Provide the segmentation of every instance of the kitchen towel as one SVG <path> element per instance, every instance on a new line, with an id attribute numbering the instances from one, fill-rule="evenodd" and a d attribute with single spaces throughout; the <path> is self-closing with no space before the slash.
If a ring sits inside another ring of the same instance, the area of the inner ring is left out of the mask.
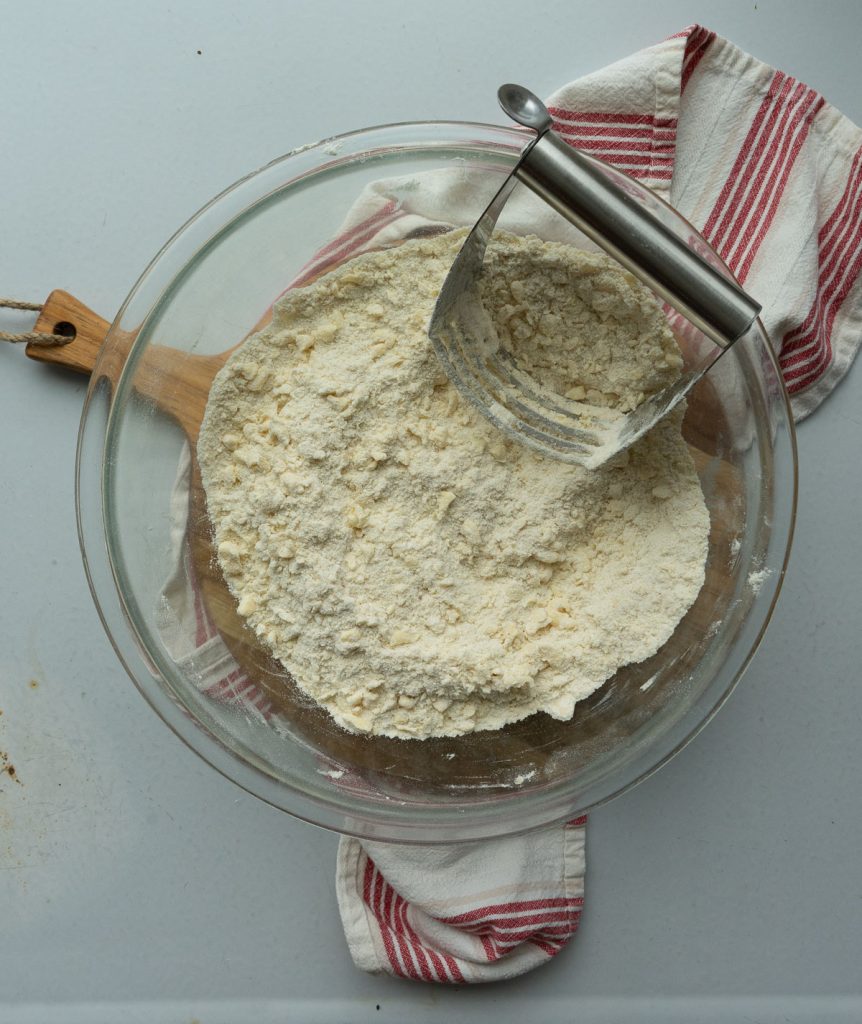
<path id="1" fill-rule="evenodd" d="M 775 346 L 797 421 L 813 411 L 846 372 L 859 345 L 862 313 L 862 131 L 803 83 L 762 63 L 697 24 L 618 63 L 563 87 L 549 101 L 557 132 L 577 146 L 619 167 L 660 193 L 698 227 L 764 309 L 763 320 Z M 437 982 L 484 982 L 514 977 L 556 956 L 576 930 L 583 900 L 585 818 L 526 836 L 458 846 L 401 846 L 341 838 L 336 877 L 339 907 L 351 956 L 362 970 Z M 356 203 L 341 234 L 312 261 L 292 286 L 300 285 L 352 255 L 435 227 L 472 222 L 477 200 L 459 169 L 370 184 Z M 236 666 L 209 619 L 195 587 L 185 536 L 188 501 L 188 463 L 180 471 L 174 501 L 177 570 L 165 589 L 161 620 L 163 639 L 173 655 L 194 665 L 202 691 L 213 699 L 236 704 L 278 725 L 278 716 L 265 694 Z M 554 216 L 532 196 L 512 198 L 500 226 L 555 237 Z"/>
<path id="2" fill-rule="evenodd" d="M 585 860 L 585 816 L 557 827 L 522 836 L 458 845 L 411 847 L 341 838 L 336 873 L 337 897 L 345 934 L 355 965 L 372 973 L 382 972 L 428 982 L 463 983 L 504 980 L 526 972 L 557 954 L 577 929 L 583 903 Z"/>

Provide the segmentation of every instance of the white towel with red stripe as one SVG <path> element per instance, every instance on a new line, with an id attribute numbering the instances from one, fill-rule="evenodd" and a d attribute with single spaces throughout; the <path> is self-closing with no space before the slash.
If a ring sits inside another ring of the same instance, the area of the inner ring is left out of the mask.
<path id="1" fill-rule="evenodd" d="M 584 816 L 559 827 L 525 836 L 460 845 L 432 846 L 406 846 L 341 839 L 336 874 L 337 896 L 347 942 L 356 966 L 372 973 L 384 972 L 421 981 L 463 983 L 501 980 L 519 975 L 549 960 L 564 946 L 577 929 L 583 903 L 585 820 Z"/>
<path id="2" fill-rule="evenodd" d="M 763 320 L 778 354 L 797 420 L 812 412 L 846 372 L 862 339 L 862 132 L 809 87 L 761 63 L 705 28 L 693 25 L 669 39 L 562 88 L 549 100 L 557 131 L 574 144 L 618 166 L 665 196 L 702 231 L 764 309 Z M 556 956 L 576 930 L 583 900 L 585 818 L 526 836 L 458 846 L 399 846 L 341 838 L 337 866 L 338 902 L 351 955 L 360 969 L 421 980 L 455 983 L 501 980 L 520 974 Z M 340 236 L 320 252 L 291 286 L 300 285 L 348 256 L 436 225 L 469 223 L 477 205 L 458 170 L 413 177 L 403 191 L 396 178 L 370 186 L 358 200 Z M 192 661 L 203 692 L 215 700 L 241 704 L 268 719 L 275 718 L 271 704 L 231 658 L 196 594 L 185 538 L 188 472 L 182 468 L 175 498 L 177 571 L 165 588 L 160 616 L 163 640 L 176 658 Z M 511 230 L 558 237 L 560 220 L 530 195 L 509 201 L 501 224 Z"/>
<path id="3" fill-rule="evenodd" d="M 812 89 L 788 75 L 767 66 L 705 28 L 694 25 L 667 40 L 561 89 L 550 100 L 557 128 L 575 144 L 617 165 L 656 190 L 698 227 L 764 309 L 763 321 L 778 354 L 797 421 L 812 412 L 845 374 L 859 346 L 862 309 L 862 131 Z"/>

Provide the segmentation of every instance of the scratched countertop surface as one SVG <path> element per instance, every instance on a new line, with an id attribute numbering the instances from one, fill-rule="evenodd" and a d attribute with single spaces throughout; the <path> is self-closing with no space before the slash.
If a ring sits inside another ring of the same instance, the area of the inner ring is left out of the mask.
<path id="1" fill-rule="evenodd" d="M 554 962 L 517 982 L 452 991 L 359 974 L 349 960 L 338 919 L 333 876 L 337 838 L 265 805 L 216 774 L 164 728 L 128 680 L 103 632 L 86 585 L 76 538 L 73 489 L 75 442 L 87 382 L 34 363 L 9 345 L 0 350 L 0 480 L 0 866 L 0 1022 L 224 1022 L 504 1021 L 581 1022 L 857 1022 L 862 1020 L 862 742 L 862 588 L 860 582 L 862 367 L 857 364 L 829 400 L 799 431 L 801 487 L 797 533 L 789 576 L 764 643 L 733 698 L 700 737 L 655 777 L 591 815 L 586 907 L 576 940 Z M 36 300 L 63 286 L 110 319 L 157 248 L 198 208 L 233 180 L 298 144 L 367 124 L 429 117 L 500 121 L 493 96 L 500 81 L 522 80 L 541 93 L 698 21 L 818 89 L 857 122 L 862 122 L 859 59 L 862 5 L 778 2 L 536 3 L 527 24 L 513 2 L 257 2 L 2 2 L 3 107 L 0 152 L 0 294 Z M 3 315 L 3 329 L 24 329 L 28 318 Z"/>

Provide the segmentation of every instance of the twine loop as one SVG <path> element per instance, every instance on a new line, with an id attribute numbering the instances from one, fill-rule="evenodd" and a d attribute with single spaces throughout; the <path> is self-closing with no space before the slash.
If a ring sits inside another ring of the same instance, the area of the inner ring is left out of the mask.
<path id="1" fill-rule="evenodd" d="M 0 340 L 12 343 L 31 343 L 48 346 L 64 346 L 74 340 L 74 334 L 48 333 L 32 331 L 28 332 L 12 333 L 0 331 Z M 43 308 L 42 304 L 4 298 L 0 298 L 0 308 L 6 308 L 16 310 L 41 312 Z"/>

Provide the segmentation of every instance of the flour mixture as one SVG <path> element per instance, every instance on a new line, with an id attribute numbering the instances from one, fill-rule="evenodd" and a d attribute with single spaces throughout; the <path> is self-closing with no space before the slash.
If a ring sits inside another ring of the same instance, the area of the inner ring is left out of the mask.
<path id="1" fill-rule="evenodd" d="M 666 641 L 702 587 L 710 520 L 681 429 L 680 414 L 667 418 L 635 446 L 595 472 L 550 460 L 506 438 L 460 398 L 439 365 L 425 330 L 438 290 L 464 238 L 461 231 L 361 256 L 313 285 L 290 292 L 277 304 L 272 324 L 237 350 L 215 380 L 197 449 L 222 570 L 244 617 L 304 690 L 348 730 L 406 738 L 449 736 L 502 726 L 542 710 L 562 720 L 622 665 L 646 659 Z M 487 251 L 483 296 L 501 339 L 543 384 L 576 399 L 627 411 L 674 379 L 682 365 L 678 349 L 653 296 L 607 257 L 533 239 L 503 236 Z"/>

